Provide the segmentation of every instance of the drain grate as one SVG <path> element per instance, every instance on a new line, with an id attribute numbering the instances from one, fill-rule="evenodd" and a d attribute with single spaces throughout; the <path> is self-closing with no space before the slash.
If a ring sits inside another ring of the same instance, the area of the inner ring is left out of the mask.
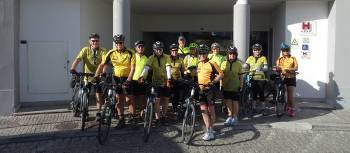
<path id="1" fill-rule="evenodd" d="M 54 126 L 56 129 L 63 130 L 67 130 L 74 129 L 78 128 L 79 124 L 75 122 L 64 122 L 60 123 Z"/>

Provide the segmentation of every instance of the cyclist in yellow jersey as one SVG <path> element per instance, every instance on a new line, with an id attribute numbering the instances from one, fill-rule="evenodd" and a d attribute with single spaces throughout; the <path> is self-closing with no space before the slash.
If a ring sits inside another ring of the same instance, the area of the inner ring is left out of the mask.
<path id="1" fill-rule="evenodd" d="M 190 78 L 195 78 L 195 82 L 197 80 L 196 75 L 197 75 L 195 71 L 196 71 L 197 67 L 199 60 L 198 62 L 197 52 L 198 44 L 194 43 L 190 43 L 189 46 L 190 50 L 190 54 L 186 56 L 185 55 L 184 62 L 185 70 L 184 74 Z"/>
<path id="2" fill-rule="evenodd" d="M 169 46 L 170 53 L 171 53 L 170 57 L 171 63 L 170 61 L 171 67 L 172 85 L 171 90 L 171 94 L 174 96 L 170 99 L 173 101 L 171 101 L 174 113 L 175 112 L 177 112 L 177 109 L 179 105 L 180 98 L 182 98 L 183 92 L 183 87 L 182 82 L 178 81 L 183 78 L 184 68 L 183 60 L 182 58 L 178 56 L 178 45 L 175 43 L 174 43 Z"/>
<path id="3" fill-rule="evenodd" d="M 282 43 L 281 46 L 282 57 L 279 58 L 276 62 L 277 69 L 281 70 L 284 77 L 284 81 L 286 86 L 287 86 L 287 101 L 286 110 L 287 114 L 291 117 L 293 117 L 296 115 L 296 111 L 294 107 L 294 90 L 296 86 L 296 77 L 295 73 L 298 69 L 298 63 L 295 57 L 293 56 L 291 56 L 290 50 L 290 46 L 284 43 Z"/>
<path id="4" fill-rule="evenodd" d="M 76 68 L 81 61 L 83 61 L 84 67 L 83 66 L 84 71 L 82 72 L 87 73 L 93 73 L 96 71 L 97 67 L 101 62 L 103 57 L 107 52 L 105 48 L 100 47 L 100 42 L 99 44 L 100 36 L 96 33 L 92 33 L 89 37 L 89 44 L 91 44 L 87 47 L 82 48 L 75 60 L 73 62 L 71 66 L 70 71 L 73 75 L 78 72 L 76 72 Z M 101 108 L 102 94 L 102 88 L 98 86 L 94 87 L 96 94 L 96 105 L 98 112 Z M 84 78 L 86 79 L 90 82 L 88 85 L 89 89 L 93 85 L 91 84 L 92 78 Z M 99 117 L 98 113 L 96 117 Z"/>
<path id="5" fill-rule="evenodd" d="M 268 69 L 267 60 L 265 56 L 261 55 L 262 50 L 262 46 L 259 43 L 255 44 L 251 47 L 252 49 L 253 54 L 247 58 L 246 62 L 244 67 L 249 67 L 249 70 L 252 71 L 253 77 L 252 84 L 253 100 L 253 109 L 255 109 L 256 102 L 258 99 L 258 94 L 259 96 L 259 102 L 262 106 L 262 113 L 263 115 L 267 115 L 267 110 L 265 107 L 265 100 L 264 91 L 267 80 L 266 81 L 265 73 Z"/>
<path id="6" fill-rule="evenodd" d="M 178 52 L 180 57 L 184 57 L 190 53 L 190 51 L 188 47 L 185 47 L 186 41 L 185 37 L 183 36 L 179 36 L 178 39 L 178 47 L 179 45 L 178 50 Z"/>
<path id="7" fill-rule="evenodd" d="M 208 55 L 209 60 L 216 63 L 220 68 L 222 63 L 225 59 L 225 57 L 224 56 L 220 54 L 220 44 L 216 42 L 215 42 L 211 44 L 211 51 L 212 53 Z M 214 93 L 214 97 L 215 99 L 222 98 L 221 87 L 222 89 L 222 81 L 221 81 L 217 83 L 215 87 L 216 87 L 216 89 Z"/>
<path id="8" fill-rule="evenodd" d="M 116 128 L 121 128 L 125 127 L 124 112 L 124 106 L 123 106 L 125 102 L 130 105 L 131 94 L 131 90 L 130 86 L 132 78 L 134 73 L 135 63 L 135 56 L 132 51 L 131 51 L 124 46 L 125 36 L 118 34 L 113 37 L 113 41 L 115 42 L 115 48 L 109 51 L 98 67 L 96 71 L 95 78 L 99 78 L 107 64 L 111 63 L 113 67 L 113 77 L 116 84 L 122 84 L 122 87 L 118 87 L 116 92 L 117 92 L 116 98 L 117 102 L 117 108 L 116 108 L 119 117 L 119 121 Z M 130 112 L 133 117 L 135 112 Z"/>
<path id="9" fill-rule="evenodd" d="M 215 100 L 213 96 L 213 90 L 215 90 L 216 89 L 215 84 L 219 83 L 220 81 L 224 76 L 223 72 L 220 68 L 215 62 L 209 61 L 208 56 L 208 47 L 205 46 L 207 45 L 201 44 L 199 47 L 199 62 L 197 70 L 198 74 L 198 82 L 200 90 L 199 103 L 200 101 L 200 108 L 202 112 L 203 121 L 204 121 L 206 129 L 206 131 L 202 138 L 202 139 L 206 141 L 210 140 L 215 139 L 214 134 L 213 125 L 215 122 L 215 110 L 214 106 L 215 104 Z"/>
<path id="10" fill-rule="evenodd" d="M 145 106 L 146 102 L 146 97 L 145 99 L 146 92 L 146 88 L 145 84 L 140 84 L 138 81 L 144 68 L 148 60 L 148 58 L 145 54 L 144 56 L 144 45 L 145 45 L 144 41 L 143 41 L 139 40 L 141 41 L 136 41 L 134 45 L 135 45 L 135 51 L 136 49 L 135 58 L 135 71 L 133 76 L 131 85 L 132 91 L 132 96 L 130 100 L 129 111 L 132 115 L 133 114 L 135 115 L 131 117 L 129 121 L 131 124 L 136 125 L 135 114 L 136 114 L 135 111 L 136 111 L 135 104 L 136 99 L 138 99 L 140 101 L 141 109 L 140 116 L 143 116 L 143 110 Z M 144 76 L 147 77 L 147 75 Z"/>
<path id="11" fill-rule="evenodd" d="M 224 123 L 224 125 L 228 126 L 232 126 L 236 124 L 238 121 L 237 117 L 239 108 L 239 102 L 238 104 L 240 94 L 239 93 L 242 88 L 243 84 L 242 69 L 242 63 L 238 60 L 237 59 L 238 55 L 237 48 L 233 46 L 230 46 L 227 51 L 227 57 L 226 55 L 227 60 L 223 62 L 221 66 L 221 70 L 223 71 L 225 77 L 223 79 L 223 100 L 227 107 L 228 111 L 228 117 Z"/>
<path id="12" fill-rule="evenodd" d="M 211 48 L 211 52 L 213 52 L 208 55 L 209 60 L 213 61 L 214 62 L 219 66 L 221 66 L 221 64 L 225 59 L 225 57 L 224 56 L 220 54 L 220 44 L 216 42 L 214 42 L 213 44 L 212 42 Z"/>
<path id="13" fill-rule="evenodd" d="M 155 102 L 155 112 L 156 124 L 160 124 L 159 123 L 164 121 L 166 113 L 167 113 L 170 93 L 169 89 L 171 85 L 171 73 L 170 56 L 164 53 L 163 54 L 163 50 L 164 46 L 162 42 L 156 41 L 153 45 L 154 55 L 150 56 L 139 79 L 139 82 L 143 83 L 145 78 L 145 74 L 151 69 L 153 70 L 152 79 L 152 84 L 155 88 L 156 99 Z M 160 106 L 162 103 L 162 116 L 160 113 Z"/>

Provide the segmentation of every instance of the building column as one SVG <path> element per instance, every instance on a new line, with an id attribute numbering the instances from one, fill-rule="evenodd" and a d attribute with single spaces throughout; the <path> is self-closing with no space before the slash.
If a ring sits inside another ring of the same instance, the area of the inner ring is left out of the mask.
<path id="1" fill-rule="evenodd" d="M 1 48 L 0 50 L 1 54 L 0 59 L 0 101 L 1 99 L 0 106 L 0 116 L 5 115 L 10 115 L 14 113 L 16 108 L 18 105 L 18 48 L 19 40 L 18 42 L 19 23 L 18 25 L 19 19 L 19 0 L 0 0 L 0 35 L 1 39 L 0 44 Z"/>
<path id="2" fill-rule="evenodd" d="M 249 49 L 250 29 L 250 6 L 248 0 L 237 0 L 237 1 L 233 8 L 234 15 L 233 16 L 233 31 L 234 35 L 233 44 L 237 47 L 238 51 L 238 58 L 244 61 L 245 61 L 247 57 L 249 54 Z"/>
<path id="3" fill-rule="evenodd" d="M 130 0 L 113 0 L 113 35 L 117 34 L 121 34 L 125 35 L 125 45 L 129 47 L 130 47 L 130 12 L 131 14 Z"/>

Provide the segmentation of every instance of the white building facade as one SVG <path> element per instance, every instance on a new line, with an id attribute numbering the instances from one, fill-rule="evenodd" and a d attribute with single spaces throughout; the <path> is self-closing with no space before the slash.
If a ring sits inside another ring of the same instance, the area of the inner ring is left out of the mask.
<path id="1" fill-rule="evenodd" d="M 223 43 L 233 43 L 239 49 L 239 58 L 244 59 L 250 54 L 249 47 L 252 43 L 258 42 L 264 44 L 264 53 L 268 58 L 271 67 L 280 55 L 279 46 L 282 41 L 291 44 L 292 55 L 296 56 L 299 63 L 299 74 L 297 78 L 296 98 L 302 99 L 322 101 L 340 108 L 350 108 L 350 81 L 347 69 L 347 61 L 350 56 L 348 49 L 347 38 L 350 34 L 348 28 L 350 24 L 347 15 L 350 11 L 350 1 L 344 0 L 218 0 L 194 0 L 190 1 L 182 0 L 50 0 L 0 0 L 0 34 L 1 38 L 0 75 L 0 115 L 12 115 L 20 105 L 33 105 L 43 102 L 54 104 L 59 103 L 66 103 L 70 98 L 69 77 L 69 66 L 81 48 L 88 44 L 87 38 L 90 33 L 95 32 L 101 34 L 101 45 L 108 49 L 112 48 L 112 35 L 119 33 L 126 34 L 128 47 L 137 40 L 144 39 L 149 47 L 155 39 L 170 42 L 176 42 L 178 34 L 184 34 L 189 41 L 202 40 L 206 42 L 219 41 Z"/>

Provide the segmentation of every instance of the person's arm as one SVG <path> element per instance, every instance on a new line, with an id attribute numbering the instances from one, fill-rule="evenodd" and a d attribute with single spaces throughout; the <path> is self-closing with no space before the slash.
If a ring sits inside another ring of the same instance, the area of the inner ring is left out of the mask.
<path id="1" fill-rule="evenodd" d="M 219 81 L 222 80 L 224 76 L 223 72 L 215 62 L 211 63 L 213 64 L 215 69 L 217 73 L 216 77 L 215 78 L 212 82 L 215 83 L 221 82 Z"/>
<path id="2" fill-rule="evenodd" d="M 131 69 L 129 75 L 127 79 L 127 81 L 131 81 L 133 77 L 135 70 L 135 64 L 131 64 Z"/>
<path id="3" fill-rule="evenodd" d="M 267 70 L 268 72 L 268 65 L 266 57 L 264 57 L 262 68 L 262 71 L 266 72 Z"/>
<path id="4" fill-rule="evenodd" d="M 73 61 L 73 62 L 70 69 L 71 73 L 74 71 L 76 71 L 76 67 L 77 67 L 81 60 L 77 58 Z"/>
<path id="5" fill-rule="evenodd" d="M 99 64 L 95 73 L 95 77 L 99 77 L 102 73 L 105 68 L 106 64 L 102 63 L 100 64 Z"/>

